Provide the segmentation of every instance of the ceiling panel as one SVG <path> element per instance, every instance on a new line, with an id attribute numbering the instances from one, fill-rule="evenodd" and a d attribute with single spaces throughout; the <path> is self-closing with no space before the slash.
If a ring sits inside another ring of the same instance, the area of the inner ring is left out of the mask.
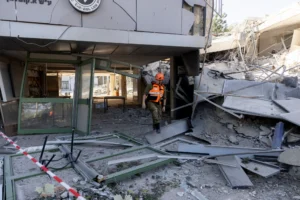
<path id="1" fill-rule="evenodd" d="M 75 44 L 71 44 L 72 46 L 72 51 L 73 53 L 77 53 L 92 54 L 95 46 L 96 45 L 92 43 L 78 42 Z"/>
<path id="2" fill-rule="evenodd" d="M 58 42 L 56 43 L 55 43 L 49 46 L 49 48 L 51 51 L 58 52 L 71 52 L 71 47 L 69 42 Z"/>
<path id="3" fill-rule="evenodd" d="M 118 45 L 109 45 L 101 44 L 97 44 L 95 49 L 94 51 L 94 55 L 109 55 L 113 53 L 118 47 Z"/>
<path id="4" fill-rule="evenodd" d="M 131 45 L 122 46 L 124 45 L 120 46 L 112 53 L 115 55 L 129 55 L 133 52 L 139 48 L 139 46 Z"/>
<path id="5" fill-rule="evenodd" d="M 159 49 L 161 47 L 155 46 L 142 46 L 140 47 L 130 54 L 133 55 L 146 55 L 150 53 Z"/>
<path id="6" fill-rule="evenodd" d="M 0 36 L 0 50 L 14 50 L 21 51 L 26 49 L 23 48 L 17 43 L 12 40 L 10 39 L 12 38 L 1 38 Z"/>
<path id="7" fill-rule="evenodd" d="M 49 46 L 53 43 L 53 40 L 48 40 L 34 39 L 12 38 L 10 39 L 12 40 L 19 45 L 24 49 L 31 52 L 50 52 Z"/>

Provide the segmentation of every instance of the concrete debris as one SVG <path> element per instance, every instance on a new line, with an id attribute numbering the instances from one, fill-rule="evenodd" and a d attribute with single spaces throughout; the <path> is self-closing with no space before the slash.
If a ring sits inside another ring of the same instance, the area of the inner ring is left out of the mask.
<path id="1" fill-rule="evenodd" d="M 75 183 L 77 183 L 80 179 L 81 178 L 75 177 L 73 179 L 74 184 Z"/>
<path id="2" fill-rule="evenodd" d="M 278 162 L 293 166 L 297 166 L 300 167 L 300 148 L 295 148 L 293 149 L 287 149 L 279 155 L 278 160 Z"/>
<path id="3" fill-rule="evenodd" d="M 185 193 L 183 192 L 177 192 L 177 196 L 183 197 Z"/>
<path id="4" fill-rule="evenodd" d="M 227 128 L 233 130 L 233 124 L 227 124 Z"/>
<path id="5" fill-rule="evenodd" d="M 287 141 L 288 143 L 292 143 L 300 141 L 300 135 L 298 134 L 290 133 L 287 137 Z"/>
<path id="6" fill-rule="evenodd" d="M 121 195 L 116 195 L 112 198 L 114 198 L 114 200 L 133 200 L 132 196 L 130 195 L 125 195 L 124 199 Z"/>
<path id="7" fill-rule="evenodd" d="M 191 191 L 191 195 L 193 196 L 198 200 L 207 200 L 207 198 L 200 192 L 196 190 L 192 190 L 194 191 Z"/>
<path id="8" fill-rule="evenodd" d="M 231 135 L 230 135 L 228 139 L 230 143 L 231 142 L 233 144 L 238 145 L 239 143 L 236 137 L 237 136 Z"/>
<path id="9" fill-rule="evenodd" d="M 298 200 L 300 200 L 300 196 L 293 196 L 293 199 Z"/>
<path id="10" fill-rule="evenodd" d="M 271 133 L 271 129 L 262 125 L 259 127 L 261 131 L 260 134 L 262 136 L 269 135 Z"/>

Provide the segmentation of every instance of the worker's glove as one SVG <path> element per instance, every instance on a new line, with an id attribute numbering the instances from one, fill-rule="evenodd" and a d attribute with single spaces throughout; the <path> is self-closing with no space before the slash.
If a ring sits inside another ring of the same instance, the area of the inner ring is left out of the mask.
<path id="1" fill-rule="evenodd" d="M 163 112 L 165 112 L 165 106 L 163 106 L 162 111 Z"/>
<path id="2" fill-rule="evenodd" d="M 144 109 L 146 109 L 146 104 L 144 102 L 142 105 L 143 110 Z"/>

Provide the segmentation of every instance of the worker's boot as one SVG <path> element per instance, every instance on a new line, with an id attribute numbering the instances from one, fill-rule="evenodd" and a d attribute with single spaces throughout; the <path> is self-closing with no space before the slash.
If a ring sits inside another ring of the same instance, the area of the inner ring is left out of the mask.
<path id="1" fill-rule="evenodd" d="M 161 133 L 160 124 L 157 124 L 157 125 L 156 129 L 157 127 L 156 131 L 158 135 L 159 134 Z"/>
<path id="2" fill-rule="evenodd" d="M 156 134 L 157 132 L 157 128 L 156 124 L 153 124 L 153 134 Z"/>

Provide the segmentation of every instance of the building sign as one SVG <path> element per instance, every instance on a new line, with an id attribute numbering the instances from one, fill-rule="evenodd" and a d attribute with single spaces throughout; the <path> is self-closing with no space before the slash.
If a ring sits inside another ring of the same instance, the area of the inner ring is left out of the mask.
<path id="1" fill-rule="evenodd" d="M 15 2 L 19 2 L 23 3 L 21 2 L 28 4 L 35 4 L 46 5 L 50 6 L 52 4 L 52 0 L 7 0 L 7 2 L 13 2 L 11 1 Z"/>
<path id="2" fill-rule="evenodd" d="M 85 13 L 89 13 L 94 11 L 99 8 L 101 1 L 102 0 L 69 0 L 72 5 L 78 10 Z"/>

